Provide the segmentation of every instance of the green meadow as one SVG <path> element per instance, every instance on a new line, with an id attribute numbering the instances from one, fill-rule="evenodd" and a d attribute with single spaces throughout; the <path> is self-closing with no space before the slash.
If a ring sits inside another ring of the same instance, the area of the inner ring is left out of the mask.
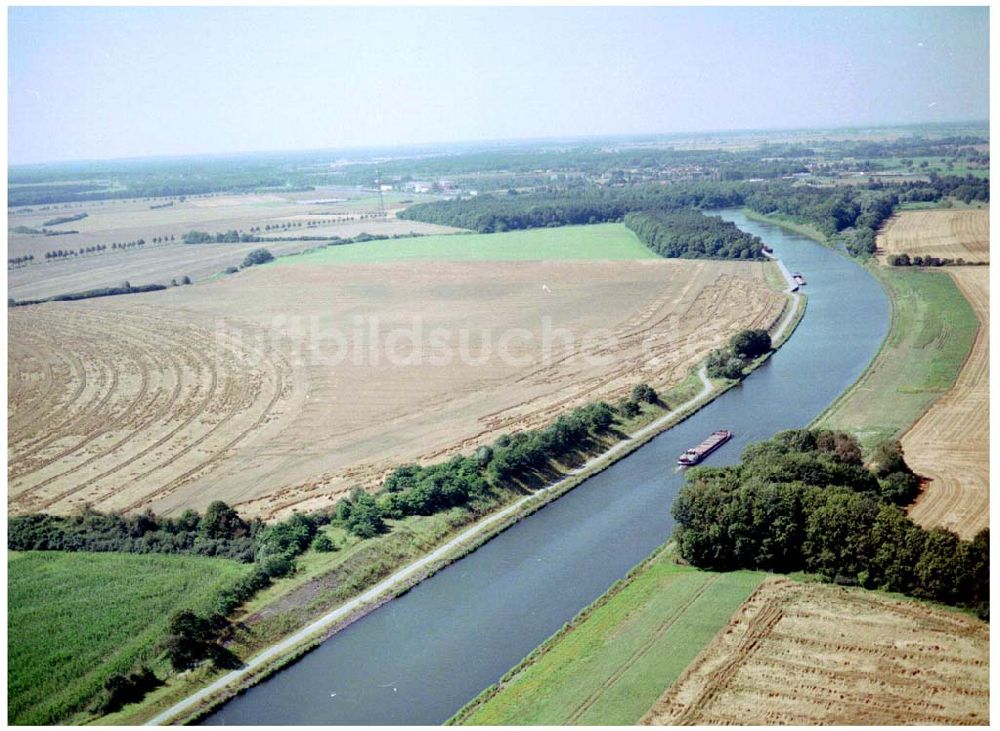
<path id="1" fill-rule="evenodd" d="M 613 260 L 654 259 L 658 257 L 638 240 L 623 224 L 609 223 L 592 225 L 523 230 L 490 234 L 453 234 L 382 240 L 326 247 L 303 255 L 282 258 L 279 265 L 372 264 L 406 261 L 470 261 L 567 260 Z"/>
<path id="2" fill-rule="evenodd" d="M 542 645 L 505 679 L 473 701 L 450 722 L 471 725 L 634 725 L 722 628 L 765 577 L 761 572 L 711 573 L 676 564 L 670 551 L 662 551 L 622 584 L 609 591 L 565 629 Z"/>
<path id="3" fill-rule="evenodd" d="M 893 305 L 893 318 L 889 333 L 880 352 L 859 380 L 825 411 L 815 422 L 816 427 L 844 430 L 855 434 L 866 448 L 886 439 L 898 436 L 915 423 L 929 406 L 953 386 L 975 339 L 979 322 L 970 304 L 946 272 L 913 268 L 879 267 L 873 269 L 885 285 Z"/>

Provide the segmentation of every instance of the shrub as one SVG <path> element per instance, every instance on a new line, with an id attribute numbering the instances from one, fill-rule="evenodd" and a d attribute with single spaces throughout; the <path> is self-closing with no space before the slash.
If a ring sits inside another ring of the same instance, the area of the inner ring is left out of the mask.
<path id="1" fill-rule="evenodd" d="M 627 418 L 633 418 L 639 414 L 641 410 L 639 402 L 633 399 L 623 399 L 619 402 L 618 411 L 623 414 Z"/>
<path id="2" fill-rule="evenodd" d="M 315 551 L 322 552 L 334 552 L 339 548 L 327 534 L 318 534 L 313 541 L 312 547 Z"/>
<path id="3" fill-rule="evenodd" d="M 655 404 L 659 402 L 659 398 L 657 393 L 652 387 L 645 383 L 640 383 L 633 387 L 631 394 L 631 400 L 638 402 L 645 402 L 651 404 Z"/>
<path id="4" fill-rule="evenodd" d="M 266 263 L 272 261 L 274 258 L 270 251 L 264 248 L 260 248 L 249 252 L 242 263 L 241 268 L 246 268 Z"/>

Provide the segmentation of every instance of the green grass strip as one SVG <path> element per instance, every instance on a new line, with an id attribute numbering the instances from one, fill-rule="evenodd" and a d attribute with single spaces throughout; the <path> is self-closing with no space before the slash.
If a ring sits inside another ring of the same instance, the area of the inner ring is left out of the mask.
<path id="1" fill-rule="evenodd" d="M 871 264 L 870 269 L 884 284 L 892 302 L 893 314 L 890 331 L 879 353 L 857 382 L 816 419 L 815 426 L 848 431 L 856 435 L 865 447 L 870 447 L 885 439 L 900 436 L 915 423 L 936 400 L 953 386 L 974 342 L 979 325 L 973 309 L 949 275 L 945 272 L 912 268 L 889 268 Z"/>
<path id="2" fill-rule="evenodd" d="M 670 551 L 662 551 L 637 569 L 630 578 L 613 588 L 563 630 L 540 647 L 504 681 L 485 692 L 456 716 L 455 722 L 471 725 L 630 725 L 636 723 L 712 639 L 766 576 L 757 572 L 712 573 L 678 565 Z"/>
<path id="3" fill-rule="evenodd" d="M 618 260 L 657 259 L 656 255 L 646 247 L 622 224 L 610 223 L 592 225 L 523 230 L 491 234 L 434 235 L 411 238 L 391 239 L 328 247 L 299 256 L 282 258 L 278 266 L 322 265 L 373 264 L 409 261 L 506 261 L 529 260 Z"/>

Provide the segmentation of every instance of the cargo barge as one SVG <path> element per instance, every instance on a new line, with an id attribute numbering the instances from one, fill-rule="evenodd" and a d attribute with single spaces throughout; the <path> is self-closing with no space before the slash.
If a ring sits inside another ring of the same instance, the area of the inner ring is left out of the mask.
<path id="1" fill-rule="evenodd" d="M 688 450 L 678 458 L 677 463 L 682 466 L 689 466 L 697 464 L 732 438 L 733 434 L 728 430 L 716 430 L 712 435 L 697 446 Z"/>
<path id="2" fill-rule="evenodd" d="M 808 284 L 803 276 L 800 272 L 793 272 L 792 276 L 796 283 L 801 286 Z"/>

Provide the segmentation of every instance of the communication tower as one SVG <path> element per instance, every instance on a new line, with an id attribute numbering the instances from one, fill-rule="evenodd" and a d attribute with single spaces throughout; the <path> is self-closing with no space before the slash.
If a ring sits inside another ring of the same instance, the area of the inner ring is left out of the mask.
<path id="1" fill-rule="evenodd" d="M 379 169 L 376 169 L 375 184 L 378 196 L 378 209 L 377 214 L 378 218 L 382 219 L 386 218 L 386 213 L 382 188 L 382 182 Z"/>

